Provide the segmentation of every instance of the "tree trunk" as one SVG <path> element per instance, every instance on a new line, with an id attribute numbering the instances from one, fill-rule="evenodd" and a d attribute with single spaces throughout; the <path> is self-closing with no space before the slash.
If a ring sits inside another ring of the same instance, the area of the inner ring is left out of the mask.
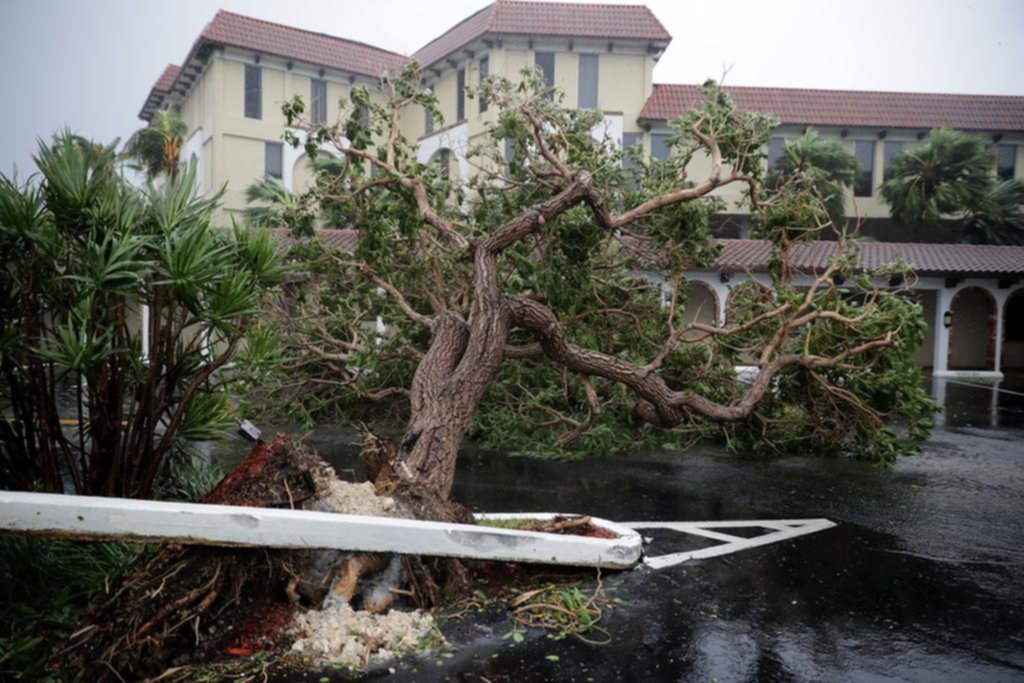
<path id="1" fill-rule="evenodd" d="M 443 499 L 447 499 L 453 485 L 458 451 L 473 415 L 488 386 L 497 374 L 508 330 L 508 314 L 498 299 L 484 296 L 475 303 L 468 324 L 452 312 L 438 318 L 430 348 L 417 369 L 412 382 L 410 421 L 397 449 L 397 470 L 400 475 L 432 490 Z"/>

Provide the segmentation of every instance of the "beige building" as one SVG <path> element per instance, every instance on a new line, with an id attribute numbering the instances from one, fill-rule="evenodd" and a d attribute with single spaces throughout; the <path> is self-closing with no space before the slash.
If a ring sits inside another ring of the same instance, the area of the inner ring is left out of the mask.
<path id="1" fill-rule="evenodd" d="M 886 169 L 895 154 L 922 144 L 931 129 L 946 127 L 977 133 L 990 141 L 999 160 L 995 172 L 1004 179 L 1024 177 L 1024 97 L 743 87 L 727 87 L 740 110 L 771 113 L 780 120 L 767 152 L 769 166 L 779 156 L 786 140 L 800 136 L 811 126 L 822 136 L 841 140 L 846 149 L 857 157 L 862 172 L 847 200 L 847 216 L 863 218 L 865 231 L 877 240 L 900 241 L 910 238 L 888 220 L 889 212 L 879 193 Z M 660 157 L 667 153 L 664 142 L 668 134 L 667 120 L 700 102 L 700 89 L 694 85 L 656 84 L 638 119 L 648 134 L 649 151 Z M 738 188 L 729 188 L 725 195 L 731 206 L 732 236 L 745 236 Z"/>
<path id="2" fill-rule="evenodd" d="M 181 66 L 169 65 L 151 91 L 139 116 L 147 121 L 160 108 L 177 107 L 190 128 L 182 156 L 198 165 L 201 193 L 226 185 L 225 211 L 233 213 L 246 209 L 244 190 L 266 173 L 278 177 L 292 191 L 302 191 L 312 179 L 303 151 L 282 143 L 286 125 L 280 107 L 295 95 L 303 96 L 313 122 L 333 122 L 338 117 L 338 101 L 360 83 L 373 91 L 382 72 L 396 72 L 413 59 L 419 63 L 425 83 L 437 96 L 445 122 L 432 122 L 421 109 L 411 108 L 401 122 L 406 138 L 417 141 L 419 161 L 446 159 L 463 180 L 472 173 L 464 152 L 482 139 L 497 113 L 482 100 L 467 98 L 464 87 L 476 87 L 487 74 L 517 79 L 523 67 L 539 66 L 547 82 L 565 92 L 564 107 L 600 109 L 604 121 L 594 133 L 623 146 L 639 145 L 656 159 L 667 155 L 667 121 L 700 101 L 697 85 L 653 83 L 653 68 L 672 37 L 650 10 L 640 5 L 593 5 L 499 0 L 466 18 L 409 57 L 354 41 L 306 31 L 222 11 L 217 14 L 194 42 Z M 963 372 L 999 375 L 1003 367 L 1024 368 L 1024 247 L 904 244 L 877 192 L 893 154 L 921 143 L 932 128 L 950 127 L 977 133 L 990 140 L 999 159 L 995 173 L 1004 178 L 1024 178 L 1024 97 L 728 87 L 740 109 L 775 114 L 781 122 L 766 153 L 770 166 L 787 140 L 814 126 L 822 135 L 839 138 L 860 161 L 862 174 L 847 202 L 848 215 L 865 218 L 867 233 L 888 244 L 883 254 L 909 261 L 924 275 L 916 285 L 931 329 L 917 357 L 937 374 Z M 712 271 L 689 273 L 692 299 L 715 303 L 700 310 L 722 321 L 730 284 L 757 275 L 758 261 L 743 260 L 764 247 L 753 240 L 726 239 L 722 257 Z M 732 186 L 721 191 L 730 207 L 714 227 L 721 237 L 746 238 L 749 221 Z M 708 161 L 697 159 L 690 170 L 698 178 Z M 818 262 L 812 258 L 801 266 L 812 273 Z"/>
<path id="3" fill-rule="evenodd" d="M 596 133 L 620 141 L 641 139 L 640 113 L 653 89 L 653 65 L 670 41 L 670 35 L 647 8 L 638 6 L 567 6 L 502 0 L 469 17 L 409 57 L 340 38 L 333 38 L 222 11 L 207 25 L 193 45 L 181 67 L 170 64 L 154 86 L 139 116 L 147 121 L 158 108 L 178 107 L 189 128 L 183 157 L 198 164 L 201 192 L 227 184 L 225 207 L 234 212 L 245 210 L 244 188 L 267 173 L 280 178 L 288 188 L 299 192 L 311 179 L 303 152 L 282 144 L 285 123 L 280 107 L 295 95 L 302 95 L 315 122 L 337 120 L 339 99 L 347 96 L 354 85 L 362 84 L 374 91 L 377 77 L 385 71 L 396 72 L 412 58 L 420 63 L 425 85 L 435 92 L 444 121 L 435 124 L 420 107 L 411 108 L 401 123 L 406 137 L 418 141 L 420 159 L 425 162 L 446 154 L 461 177 L 467 178 L 470 171 L 464 155 L 469 146 L 481 142 L 497 111 L 481 100 L 467 98 L 464 87 L 475 87 L 489 74 L 517 79 L 524 66 L 540 65 L 549 83 L 566 92 L 565 106 L 602 109 L 605 122 Z"/>
<path id="4" fill-rule="evenodd" d="M 479 143 L 497 112 L 479 99 L 467 99 L 463 87 L 476 87 L 487 74 L 517 79 L 523 67 L 539 65 L 549 83 L 563 90 L 567 107 L 600 109 L 605 121 L 595 133 L 625 145 L 639 144 L 654 157 L 666 156 L 667 120 L 699 102 L 700 89 L 694 85 L 653 83 L 653 68 L 672 37 L 646 6 L 573 4 L 499 0 L 465 19 L 409 57 L 355 41 L 314 33 L 222 11 L 201 31 L 181 67 L 169 65 L 152 90 L 139 116 L 147 120 L 158 107 L 178 107 L 190 128 L 184 155 L 199 164 L 202 190 L 228 185 L 225 207 L 234 212 L 245 208 L 244 189 L 266 172 L 281 178 L 290 189 L 301 191 L 311 178 L 304 156 L 281 142 L 285 126 L 280 106 L 295 95 L 303 96 L 315 121 L 335 121 L 339 101 L 358 83 L 374 89 L 380 73 L 397 71 L 412 58 L 419 62 L 426 85 L 437 95 L 444 122 L 432 122 L 416 107 L 402 121 L 404 135 L 418 142 L 421 161 L 447 154 L 463 178 L 471 172 L 463 154 L 469 145 Z M 878 194 L 886 166 L 896 152 L 919 145 L 931 128 L 948 127 L 975 132 L 990 138 L 999 158 L 998 173 L 1004 177 L 1024 177 L 1024 97 L 729 87 L 740 109 L 772 113 L 782 122 L 767 153 L 770 164 L 787 140 L 814 126 L 822 135 L 838 137 L 861 162 L 862 177 L 848 200 L 848 215 L 867 218 L 876 239 L 898 238 Z M 722 191 L 731 206 L 721 231 L 728 236 L 744 236 L 746 226 L 736 187 Z M 691 170 L 696 178 L 704 170 L 699 159 Z"/>

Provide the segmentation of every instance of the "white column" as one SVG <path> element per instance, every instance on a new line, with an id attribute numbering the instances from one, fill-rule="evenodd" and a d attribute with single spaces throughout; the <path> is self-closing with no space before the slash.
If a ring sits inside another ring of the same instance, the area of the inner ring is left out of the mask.
<path id="1" fill-rule="evenodd" d="M 944 377 L 932 376 L 932 388 L 931 393 L 936 402 L 945 408 L 947 381 Z M 940 410 L 932 414 L 933 421 L 936 427 L 943 427 L 946 423 L 946 416 L 944 410 Z"/>
<path id="2" fill-rule="evenodd" d="M 994 350 L 995 355 L 993 368 L 996 373 L 1001 372 L 1001 361 L 1004 331 L 1004 317 L 1006 305 L 1009 297 L 1008 290 L 997 290 L 992 292 L 995 303 L 996 313 L 995 339 Z"/>
<path id="3" fill-rule="evenodd" d="M 999 427 L 999 418 L 998 409 L 1001 380 L 997 378 L 993 383 L 991 391 L 990 404 L 990 427 Z M 995 367 L 998 372 L 999 369 L 998 361 Z"/>
<path id="4" fill-rule="evenodd" d="M 937 375 L 948 372 L 949 338 L 949 330 L 944 323 L 944 314 L 949 311 L 956 290 L 945 287 L 936 291 L 935 332 L 935 342 L 933 358 L 933 374 Z"/>
<path id="5" fill-rule="evenodd" d="M 726 310 L 729 293 L 729 288 L 727 284 L 719 282 L 718 283 L 712 282 L 711 285 L 716 295 L 718 310 L 718 316 L 717 321 L 718 325 L 723 326 L 726 324 Z"/>

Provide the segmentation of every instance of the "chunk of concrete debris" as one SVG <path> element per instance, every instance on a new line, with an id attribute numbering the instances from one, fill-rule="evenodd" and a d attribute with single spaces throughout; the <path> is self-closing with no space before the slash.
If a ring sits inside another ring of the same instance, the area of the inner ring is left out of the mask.
<path id="1" fill-rule="evenodd" d="M 393 610 L 385 614 L 374 614 L 364 611 L 356 611 L 346 604 L 336 604 L 329 608 L 300 614 L 295 620 L 293 631 L 297 638 L 291 647 L 293 651 L 311 657 L 316 663 L 329 663 L 360 668 L 364 667 L 369 656 L 387 659 L 398 653 L 416 648 L 423 638 L 427 637 L 433 629 L 433 618 L 428 614 L 418 610 L 407 612 Z"/>

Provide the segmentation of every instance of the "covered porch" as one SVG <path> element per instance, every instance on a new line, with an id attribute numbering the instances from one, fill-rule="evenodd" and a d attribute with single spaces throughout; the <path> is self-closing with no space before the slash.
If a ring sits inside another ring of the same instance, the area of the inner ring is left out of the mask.
<path id="1" fill-rule="evenodd" d="M 860 247 L 860 266 L 869 270 L 894 261 L 906 262 L 916 270 L 917 277 L 910 285 L 910 290 L 920 303 L 928 326 L 923 344 L 916 352 L 916 359 L 936 377 L 978 377 L 1000 379 L 1005 371 L 1024 372 L 1024 247 L 951 244 L 883 243 L 861 243 Z M 727 305 L 731 288 L 750 277 L 768 286 L 770 281 L 765 269 L 770 252 L 768 243 L 758 240 L 719 240 L 723 250 L 712 268 L 687 271 L 686 309 L 711 319 L 709 308 L 714 311 L 713 320 L 720 324 L 727 320 Z M 795 268 L 802 273 L 794 279 L 798 287 L 803 279 L 809 285 L 817 273 L 826 268 L 836 242 L 815 242 L 796 246 L 792 255 Z"/>

